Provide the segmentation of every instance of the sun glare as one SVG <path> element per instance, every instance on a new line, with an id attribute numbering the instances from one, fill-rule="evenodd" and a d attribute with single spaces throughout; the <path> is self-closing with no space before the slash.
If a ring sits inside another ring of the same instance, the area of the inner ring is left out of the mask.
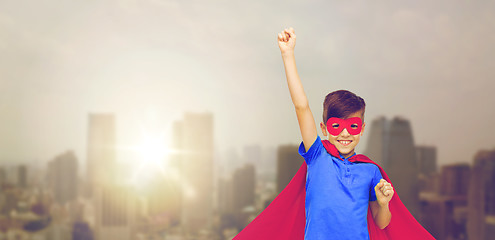
<path id="1" fill-rule="evenodd" d="M 141 144 L 138 148 L 137 148 L 140 160 L 140 161 L 152 163 L 161 163 L 164 161 L 167 154 L 165 143 L 163 139 L 157 138 L 153 138 L 149 137 L 144 139 L 143 140 Z"/>
<path id="2" fill-rule="evenodd" d="M 179 169 L 175 166 L 169 166 L 169 157 L 175 154 L 181 154 L 179 151 L 166 147 L 169 146 L 164 134 L 147 134 L 143 131 L 139 143 L 128 149 L 132 151 L 134 156 L 134 160 L 132 166 L 132 174 L 129 180 L 130 184 L 134 185 L 140 189 L 147 189 L 158 182 L 163 182 L 163 184 L 180 184 L 184 192 L 184 196 L 189 199 L 195 199 L 197 196 L 196 190 L 189 184 L 187 180 L 182 178 Z"/>
<path id="3" fill-rule="evenodd" d="M 167 145 L 164 137 L 159 135 L 156 136 L 143 134 L 142 138 L 138 146 L 134 147 L 136 159 L 136 163 L 132 179 L 132 183 L 133 182 L 137 184 L 142 184 L 147 181 L 149 177 L 157 173 L 163 176 L 166 176 L 168 151 Z"/>

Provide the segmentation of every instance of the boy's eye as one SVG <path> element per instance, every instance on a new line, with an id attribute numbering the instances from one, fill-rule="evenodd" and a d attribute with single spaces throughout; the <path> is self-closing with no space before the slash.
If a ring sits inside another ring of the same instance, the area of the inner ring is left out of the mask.
<path id="1" fill-rule="evenodd" d="M 357 124 L 353 124 L 352 123 L 351 128 L 356 129 L 358 128 L 358 125 Z"/>
<path id="2" fill-rule="evenodd" d="M 334 123 L 333 125 L 332 123 L 332 127 L 336 129 L 339 127 L 339 124 Z"/>

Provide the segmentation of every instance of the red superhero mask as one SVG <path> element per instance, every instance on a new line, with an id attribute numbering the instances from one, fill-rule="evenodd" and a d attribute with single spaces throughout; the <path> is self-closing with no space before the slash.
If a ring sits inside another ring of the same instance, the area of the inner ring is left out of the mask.
<path id="1" fill-rule="evenodd" d="M 348 133 L 352 135 L 357 135 L 361 132 L 362 126 L 362 121 L 360 117 L 355 117 L 347 119 L 343 119 L 334 117 L 328 119 L 326 124 L 328 132 L 332 135 L 336 136 L 340 134 L 343 130 L 344 128 L 347 129 Z"/>

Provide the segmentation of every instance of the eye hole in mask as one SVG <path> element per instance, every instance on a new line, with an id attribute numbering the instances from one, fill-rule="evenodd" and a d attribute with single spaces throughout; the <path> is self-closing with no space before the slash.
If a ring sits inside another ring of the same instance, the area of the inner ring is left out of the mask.
<path id="1" fill-rule="evenodd" d="M 333 118 L 328 119 L 326 124 L 328 132 L 332 135 L 336 136 L 338 135 L 345 129 L 352 135 L 357 135 L 361 132 L 362 126 L 362 122 L 361 118 L 357 117 L 350 118 L 348 119 L 344 119 L 332 117 Z"/>

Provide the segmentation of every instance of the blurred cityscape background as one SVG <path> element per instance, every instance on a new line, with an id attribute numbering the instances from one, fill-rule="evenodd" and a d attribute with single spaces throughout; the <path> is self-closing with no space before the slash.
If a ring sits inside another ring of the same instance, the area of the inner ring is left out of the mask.
<path id="1" fill-rule="evenodd" d="M 307 1 L 173 0 L 30 1 L 26 0 L 0 0 L 0 240 L 50 240 L 231 239 L 267 206 L 286 185 L 304 160 L 296 152 L 301 139 L 287 87 L 276 36 L 283 28 L 294 27 L 297 35 L 296 56 L 299 70 L 316 122 L 320 123 L 321 104 L 326 94 L 333 90 L 348 89 L 363 97 L 367 103 L 365 132 L 357 148 L 384 167 L 402 200 L 420 223 L 439 240 L 488 240 L 495 236 L 495 137 L 491 125 L 495 116 L 495 2 L 486 0 L 348 1 L 316 0 Z"/>
<path id="2" fill-rule="evenodd" d="M 2 164 L 0 168 L 0 239 L 51 239 L 55 240 L 92 239 L 231 239 L 260 213 L 290 181 L 304 161 L 297 151 L 299 145 L 281 145 L 276 148 L 263 148 L 259 145 L 245 146 L 241 153 L 231 152 L 221 158 L 214 158 L 214 116 L 210 113 L 185 113 L 183 118 L 173 123 L 172 146 L 160 146 L 159 142 L 152 142 L 134 149 L 147 155 L 134 170 L 122 167 L 116 159 L 116 116 L 112 114 L 90 114 L 88 118 L 87 152 L 86 163 L 88 167 L 85 175 L 80 175 L 78 169 L 80 159 L 72 151 L 62 152 L 43 166 Z M 410 211 L 437 239 L 491 239 L 495 231 L 495 150 L 481 150 L 468 163 L 450 164 L 438 166 L 436 145 L 415 145 L 410 120 L 398 117 L 391 119 L 381 117 L 371 121 L 368 144 L 365 153 L 384 167 L 395 187 L 397 193 Z M 133 171 L 139 182 L 127 178 Z"/>

